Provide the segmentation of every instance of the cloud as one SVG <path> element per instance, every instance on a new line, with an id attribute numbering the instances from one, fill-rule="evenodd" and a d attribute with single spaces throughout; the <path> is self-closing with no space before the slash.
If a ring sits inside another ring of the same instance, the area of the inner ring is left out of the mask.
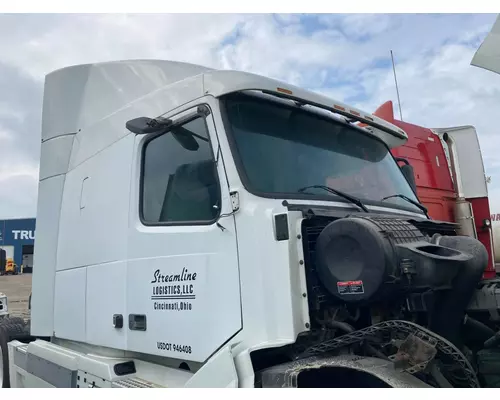
<path id="1" fill-rule="evenodd" d="M 16 25 L 14 39 L 0 44 L 3 62 L 17 67 L 20 71 L 40 81 L 49 72 L 69 65 L 128 58 L 166 58 L 213 65 L 216 61 L 215 50 L 220 43 L 234 28 L 237 22 L 250 18 L 250 16 L 226 15 L 168 14 L 135 15 L 115 14 L 84 15 L 66 15 L 48 16 L 48 24 L 41 23 L 46 17 L 42 15 L 1 16 L 0 21 L 5 17 L 10 23 L 0 25 L 0 36 L 10 34 Z M 19 26 L 23 26 L 22 33 L 17 34 Z"/>
<path id="2" fill-rule="evenodd" d="M 157 58 L 191 62 L 218 68 L 245 70 L 277 78 L 321 92 L 371 111 L 386 100 L 396 100 L 389 50 L 394 50 L 405 120 L 431 127 L 471 124 L 477 126 L 488 174 L 492 175 L 491 192 L 495 202 L 500 204 L 500 166 L 496 156 L 496 147 L 500 142 L 500 137 L 496 132 L 494 117 L 500 101 L 500 77 L 470 66 L 472 56 L 497 16 L 485 14 L 420 14 L 290 15 L 244 14 L 140 14 L 136 15 L 114 14 L 48 14 L 30 15 L 0 14 L 0 37 L 9 38 L 0 42 L 0 153 L 0 218 L 35 215 L 38 161 L 40 145 L 40 118 L 44 75 L 56 69 L 75 64 L 133 58 Z"/>
<path id="3" fill-rule="evenodd" d="M 500 145 L 500 136 L 493 119 L 500 101 L 500 77 L 493 75 L 487 71 L 467 66 L 464 60 L 471 60 L 475 49 L 465 44 L 446 44 L 437 51 L 427 53 L 414 60 L 409 59 L 398 66 L 397 73 L 402 102 L 403 118 L 407 121 L 425 126 L 438 128 L 465 125 L 473 125 L 477 130 L 487 174 L 498 175 L 493 177 L 492 185 L 500 187 L 500 177 L 495 169 L 498 164 L 498 149 Z M 364 108 L 372 109 L 389 99 L 397 101 L 392 71 L 385 69 L 363 73 L 362 84 L 367 92 L 377 93 L 361 103 Z M 494 199 L 500 207 L 500 196 Z"/>

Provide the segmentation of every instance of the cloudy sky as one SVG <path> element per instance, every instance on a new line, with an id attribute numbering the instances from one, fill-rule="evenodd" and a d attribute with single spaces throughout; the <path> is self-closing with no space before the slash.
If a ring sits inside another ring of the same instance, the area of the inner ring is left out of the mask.
<path id="1" fill-rule="evenodd" d="M 273 77 L 323 93 L 370 111 L 387 100 L 396 100 L 390 57 L 390 48 L 394 51 L 402 101 L 403 116 L 406 121 L 430 127 L 440 127 L 470 124 L 478 129 L 487 174 L 493 178 L 489 187 L 493 211 L 500 212 L 500 158 L 496 158 L 500 140 L 497 118 L 500 103 L 500 76 L 469 65 L 474 53 L 496 20 L 496 14 L 389 14 L 369 15 L 365 14 L 277 15 L 266 14 L 174 15 L 129 15 L 113 14 L 75 15 L 53 14 L 36 15 L 2 14 L 0 18 L 0 148 L 0 218 L 31 217 L 36 215 L 36 207 L 41 107 L 44 75 L 56 69 L 73 64 L 135 58 L 159 58 L 191 62 L 217 68 L 245 70 Z"/>

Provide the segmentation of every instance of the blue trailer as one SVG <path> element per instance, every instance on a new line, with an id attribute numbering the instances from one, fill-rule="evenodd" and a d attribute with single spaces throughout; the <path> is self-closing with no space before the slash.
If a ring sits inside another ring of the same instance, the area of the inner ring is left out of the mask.
<path id="1" fill-rule="evenodd" d="M 7 260 L 12 259 L 16 266 L 16 272 L 20 272 L 22 264 L 25 273 L 32 272 L 33 264 L 33 254 L 36 222 L 35 218 L 25 218 L 23 219 L 12 219 L 0 220 L 0 249 L 5 250 Z"/>

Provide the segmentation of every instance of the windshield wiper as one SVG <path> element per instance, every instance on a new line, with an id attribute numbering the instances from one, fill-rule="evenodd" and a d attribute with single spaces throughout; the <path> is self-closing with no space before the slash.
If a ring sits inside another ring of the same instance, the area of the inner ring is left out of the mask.
<path id="1" fill-rule="evenodd" d="M 394 195 L 388 196 L 381 199 L 381 201 L 383 201 L 392 198 L 396 198 L 394 197 L 400 198 L 412 204 L 417 207 L 424 212 L 428 219 L 429 218 L 428 211 L 428 210 L 426 207 L 419 203 L 402 194 L 396 194 Z"/>
<path id="2" fill-rule="evenodd" d="M 308 186 L 298 189 L 298 192 L 302 193 L 309 189 L 313 189 L 315 188 L 324 190 L 336 195 L 337 195 L 347 200 L 356 205 L 363 210 L 363 211 L 368 213 L 369 211 L 366 207 L 361 201 L 361 200 L 355 197 L 341 191 L 337 190 L 325 185 L 311 185 L 313 186 Z"/>

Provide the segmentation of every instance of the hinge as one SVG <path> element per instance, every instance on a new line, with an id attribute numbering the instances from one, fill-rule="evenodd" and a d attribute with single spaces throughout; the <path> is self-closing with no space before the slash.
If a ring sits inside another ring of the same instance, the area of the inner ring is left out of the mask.
<path id="1" fill-rule="evenodd" d="M 240 207 L 239 194 L 237 191 L 232 191 L 230 193 L 232 208 L 233 213 L 237 212 L 238 211 Z"/>

